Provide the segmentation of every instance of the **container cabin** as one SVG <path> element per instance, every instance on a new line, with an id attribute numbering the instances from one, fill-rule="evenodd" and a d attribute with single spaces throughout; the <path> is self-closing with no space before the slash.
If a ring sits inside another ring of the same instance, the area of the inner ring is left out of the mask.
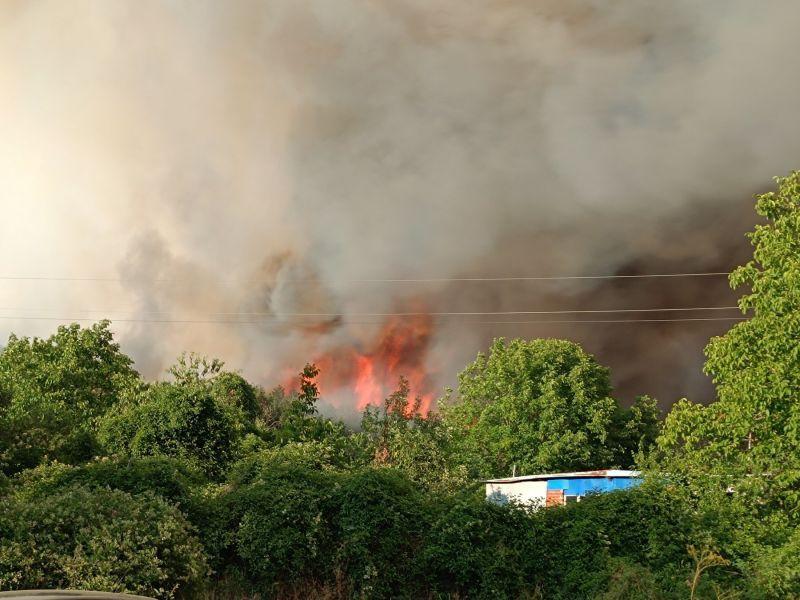
<path id="1" fill-rule="evenodd" d="M 586 495 L 628 489 L 641 484 L 641 475 L 639 471 L 609 469 L 592 471 L 543 474 L 494 479 L 485 481 L 487 500 L 498 504 L 505 504 L 511 501 L 530 505 L 535 508 L 564 505 L 573 502 L 580 502 Z"/>

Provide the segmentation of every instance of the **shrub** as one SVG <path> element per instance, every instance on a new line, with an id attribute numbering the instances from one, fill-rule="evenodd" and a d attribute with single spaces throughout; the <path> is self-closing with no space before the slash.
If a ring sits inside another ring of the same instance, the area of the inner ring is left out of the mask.
<path id="1" fill-rule="evenodd" d="M 618 559 L 613 562 L 613 568 L 608 588 L 600 598 L 604 600 L 660 600 L 664 597 L 656 582 L 655 578 L 652 572 L 644 566 Z"/>
<path id="2" fill-rule="evenodd" d="M 239 499 L 248 505 L 242 515 L 236 534 L 236 550 L 245 574 L 260 590 L 267 591 L 280 586 L 325 579 L 331 560 L 330 552 L 331 540 L 330 526 L 325 515 L 327 491 L 316 478 L 300 478 L 267 484 L 261 483 L 250 486 Z"/>
<path id="3" fill-rule="evenodd" d="M 199 528 L 202 541 L 215 560 L 214 569 L 227 573 L 228 578 L 254 590 L 268 591 L 292 585 L 303 579 L 322 579 L 330 570 L 330 545 L 329 500 L 334 481 L 329 475 L 300 467 L 280 466 L 260 472 L 256 480 L 246 485 L 210 487 L 206 490 L 204 519 Z"/>
<path id="4" fill-rule="evenodd" d="M 46 588 L 78 588 L 137 593 L 172 599 L 179 592 L 195 589 L 203 583 L 208 571 L 204 553 L 190 526 L 180 512 L 152 494 L 133 496 L 122 491 L 74 487 L 55 494 L 24 502 L 7 500 L 2 504 L 3 543 L 0 547 L 0 587 L 7 589 Z"/>
<path id="5" fill-rule="evenodd" d="M 426 545 L 418 560 L 425 566 L 425 572 L 430 588 L 436 592 L 457 597 L 465 596 L 484 598 L 517 598 L 536 588 L 537 564 L 537 541 L 532 534 L 533 522 L 528 512 L 513 504 L 501 506 L 485 502 L 482 498 L 446 499 L 444 508 L 439 511 L 426 536 Z"/>
<path id="6" fill-rule="evenodd" d="M 367 454 L 358 447 L 356 443 L 339 444 L 337 440 L 324 439 L 320 441 L 313 440 L 300 442 L 290 442 L 281 446 L 259 449 L 237 463 L 232 468 L 229 475 L 229 481 L 240 485 L 257 481 L 263 473 L 268 473 L 276 469 L 297 467 L 303 469 L 336 471 L 345 470 L 355 463 L 363 467 L 367 461 Z"/>
<path id="7" fill-rule="evenodd" d="M 750 593 L 752 597 L 779 598 L 800 598 L 800 529 L 796 529 L 786 543 L 775 548 L 765 548 L 749 568 L 750 574 Z"/>
<path id="8" fill-rule="evenodd" d="M 101 426 L 100 439 L 109 451 L 134 457 L 153 456 L 170 456 L 179 458 L 188 462 L 212 477 L 221 477 L 236 454 L 240 432 L 231 416 L 213 397 L 205 385 L 201 383 L 179 385 L 160 383 L 148 388 L 137 403 L 129 405 L 107 416 Z"/>
<path id="9" fill-rule="evenodd" d="M 78 485 L 89 488 L 104 488 L 115 489 L 133 494 L 151 492 L 161 497 L 170 503 L 184 509 L 193 503 L 193 488 L 202 485 L 205 481 L 202 476 L 180 460 L 167 457 L 118 458 L 100 459 L 77 467 L 53 463 L 22 472 L 13 479 L 14 496 L 21 500 L 32 499 L 54 493 L 67 487 Z"/>
<path id="10" fill-rule="evenodd" d="M 222 372 L 211 380 L 211 390 L 214 396 L 222 403 L 240 412 L 244 420 L 252 424 L 260 413 L 260 405 L 257 390 L 239 374 L 231 372 Z"/>
<path id="11" fill-rule="evenodd" d="M 334 535 L 337 545 L 334 560 L 336 569 L 352 584 L 354 593 L 369 597 L 416 597 L 422 582 L 421 572 L 428 565 L 422 565 L 418 559 L 429 513 L 423 504 L 424 497 L 400 472 L 385 469 L 368 469 L 351 473 L 341 479 L 341 484 L 335 487 L 332 497 Z"/>
<path id="12" fill-rule="evenodd" d="M 573 509 L 576 505 L 552 508 L 538 511 L 534 515 L 534 525 L 532 533 L 537 539 L 537 548 L 542 558 L 538 567 L 539 576 L 543 582 L 543 588 L 549 598 L 567 599 L 578 598 L 595 598 L 606 588 L 610 573 L 609 554 L 610 542 L 608 532 L 601 527 L 596 527 L 592 519 L 582 518 L 581 512 Z"/>
<path id="13" fill-rule="evenodd" d="M 568 506 L 569 518 L 574 526 L 603 536 L 609 552 L 613 556 L 622 557 L 655 569 L 660 569 L 669 564 L 679 563 L 686 560 L 686 548 L 691 543 L 694 524 L 685 504 L 680 496 L 657 482 L 649 482 L 642 487 L 622 491 L 586 496 L 582 502 Z"/>

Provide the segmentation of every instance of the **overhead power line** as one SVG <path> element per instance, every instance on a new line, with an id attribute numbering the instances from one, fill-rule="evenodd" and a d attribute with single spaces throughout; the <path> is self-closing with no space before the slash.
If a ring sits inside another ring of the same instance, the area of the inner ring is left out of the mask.
<path id="1" fill-rule="evenodd" d="M 500 277 L 449 277 L 427 278 L 339 278 L 324 280 L 352 283 L 435 283 L 458 282 L 500 282 L 533 281 L 592 280 L 633 279 L 728 276 L 729 271 L 721 272 L 662 273 L 654 274 L 621 274 L 587 275 L 543 276 Z M 11 281 L 39 281 L 72 282 L 179 282 L 184 280 L 169 278 L 131 278 L 109 277 L 71 277 L 28 275 L 0 275 L 0 280 Z M 280 281 L 294 283 L 319 283 L 320 279 L 294 279 L 288 278 Z"/>
<path id="2" fill-rule="evenodd" d="M 459 321 L 464 325 L 497 325 L 520 324 L 595 324 L 608 323 L 612 324 L 625 323 L 663 323 L 709 321 L 745 321 L 747 317 L 696 317 L 692 318 L 636 319 L 548 320 L 527 320 Z M 272 320 L 214 319 L 158 319 L 136 318 L 112 319 L 112 322 L 123 323 L 183 324 L 266 325 L 303 325 L 304 323 L 289 323 Z M 95 322 L 96 318 L 78 317 L 0 315 L 1 320 L 28 320 L 69 322 Z M 384 325 L 382 321 L 345 321 L 349 324 L 366 325 Z"/>
<path id="3" fill-rule="evenodd" d="M 575 309 L 553 310 L 491 311 L 429 311 L 393 312 L 305 313 L 271 312 L 264 311 L 244 312 L 224 312 L 196 313 L 195 316 L 212 317 L 268 317 L 277 319 L 305 317 L 314 318 L 378 317 L 410 317 L 425 316 L 438 317 L 461 316 L 490 316 L 588 314 L 635 313 L 739 310 L 738 305 L 730 306 L 692 307 L 636 308 L 614 309 Z M 174 312 L 162 311 L 100 310 L 84 310 L 78 309 L 76 313 L 105 315 L 124 314 L 130 314 L 139 316 L 147 316 L 172 315 Z M 0 311 L 12 311 L 42 313 L 49 309 L 0 308 Z"/>

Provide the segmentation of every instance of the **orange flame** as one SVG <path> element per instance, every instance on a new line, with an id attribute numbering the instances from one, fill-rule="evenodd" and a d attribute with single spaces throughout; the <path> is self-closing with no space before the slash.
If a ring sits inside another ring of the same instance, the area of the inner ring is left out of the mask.
<path id="1" fill-rule="evenodd" d="M 432 330 L 432 318 L 426 315 L 393 318 L 384 324 L 380 332 L 366 349 L 347 346 L 335 348 L 318 357 L 313 361 L 321 371 L 317 381 L 322 396 L 342 390 L 352 389 L 355 396 L 357 409 L 362 410 L 368 405 L 380 405 L 385 397 L 397 389 L 399 378 L 404 376 L 409 382 L 411 402 L 417 397 L 421 398 L 420 409 L 424 415 L 430 410 L 434 397 L 432 385 L 425 361 Z M 293 390 L 296 386 L 294 382 L 285 387 Z"/>

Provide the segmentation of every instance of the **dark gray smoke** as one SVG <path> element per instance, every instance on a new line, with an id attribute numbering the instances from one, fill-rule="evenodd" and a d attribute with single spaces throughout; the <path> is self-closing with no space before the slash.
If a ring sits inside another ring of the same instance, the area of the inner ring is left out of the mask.
<path id="1" fill-rule="evenodd" d="M 306 361 L 346 346 L 369 350 L 377 318 L 289 317 L 285 313 L 382 313 L 417 307 L 436 312 L 728 305 L 733 299 L 723 279 L 546 283 L 365 283 L 364 279 L 641 273 L 725 270 L 748 257 L 743 233 L 753 225 L 750 196 L 796 165 L 800 151 L 800 122 L 795 115 L 800 89 L 799 3 L 789 0 L 755 3 L 750 0 L 639 0 L 327 1 L 9 2 L 0 5 L 0 204 L 0 273 L 109 278 L 122 281 L 3 281 L 0 302 L 5 317 L 115 318 L 120 340 L 146 374 L 155 376 L 184 348 L 215 355 L 266 384 L 277 383 Z M 701 348 L 725 323 L 614 325 L 476 324 L 442 317 L 423 356 L 436 384 L 443 385 L 496 334 L 577 338 L 614 370 L 620 396 L 649 392 L 670 403 L 683 394 L 708 399 L 710 386 L 700 373 Z M 7 318 L 0 321 L 2 333 L 44 334 L 55 321 Z M 331 401 L 347 411 L 347 394 Z"/>

